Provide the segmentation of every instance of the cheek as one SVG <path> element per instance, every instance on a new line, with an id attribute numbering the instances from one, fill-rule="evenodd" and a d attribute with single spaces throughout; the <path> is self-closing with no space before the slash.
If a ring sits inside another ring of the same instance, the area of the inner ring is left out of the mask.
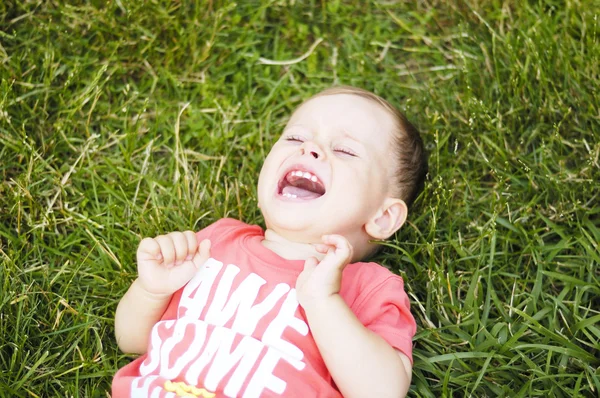
<path id="1" fill-rule="evenodd" d="M 269 174 L 269 169 L 268 164 L 264 163 L 259 175 L 257 187 L 257 192 L 259 196 L 260 197 L 266 190 L 270 179 Z"/>
<path id="2" fill-rule="evenodd" d="M 387 180 L 384 175 L 375 171 L 377 165 L 371 165 L 365 168 L 350 169 L 345 172 L 342 181 L 341 189 L 344 194 L 352 198 L 367 210 L 370 211 L 372 206 L 376 205 L 383 200 L 388 188 Z"/>
<path id="3" fill-rule="evenodd" d="M 264 161 L 259 175 L 258 184 L 258 188 L 259 192 L 267 188 L 268 185 L 276 179 L 277 170 L 278 162 L 277 153 L 270 152 L 267 156 Z"/>
<path id="4" fill-rule="evenodd" d="M 373 174 L 368 167 L 347 167 L 342 169 L 342 175 L 341 181 L 345 190 L 355 192 L 361 192 L 365 190 L 370 190 L 372 185 L 374 185 Z"/>
<path id="5" fill-rule="evenodd" d="M 269 172 L 276 157 L 276 152 L 272 149 L 267 155 L 264 160 L 263 165 L 261 169 L 261 174 L 264 174 Z"/>

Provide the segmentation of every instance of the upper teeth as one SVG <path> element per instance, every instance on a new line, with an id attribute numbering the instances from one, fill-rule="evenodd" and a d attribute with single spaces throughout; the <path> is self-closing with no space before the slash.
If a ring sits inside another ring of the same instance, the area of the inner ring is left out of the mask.
<path id="1" fill-rule="evenodd" d="M 289 175 L 294 176 L 302 177 L 303 178 L 316 182 L 318 181 L 317 177 L 308 172 L 304 172 L 297 170 L 298 171 L 293 171 L 289 173 Z"/>

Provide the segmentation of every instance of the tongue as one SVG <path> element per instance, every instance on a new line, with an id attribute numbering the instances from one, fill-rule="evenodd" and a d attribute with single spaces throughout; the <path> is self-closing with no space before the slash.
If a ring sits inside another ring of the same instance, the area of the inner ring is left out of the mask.
<path id="1" fill-rule="evenodd" d="M 282 193 L 287 193 L 292 195 L 296 195 L 297 198 L 306 199 L 313 199 L 318 198 L 323 195 L 304 189 L 303 188 L 290 185 L 283 187 Z"/>

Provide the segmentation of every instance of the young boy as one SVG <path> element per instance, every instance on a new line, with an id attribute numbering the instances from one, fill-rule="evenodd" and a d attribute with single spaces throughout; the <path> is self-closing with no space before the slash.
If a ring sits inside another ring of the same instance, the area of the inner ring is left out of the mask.
<path id="1" fill-rule="evenodd" d="M 113 397 L 400 397 L 406 394 L 410 384 L 412 365 L 412 338 L 416 329 L 402 279 L 376 263 L 360 261 L 377 250 L 372 240 L 387 240 L 405 223 L 407 209 L 422 188 L 427 168 L 422 141 L 414 127 L 390 104 L 370 92 L 350 87 L 334 87 L 314 96 L 298 108 L 266 158 L 258 180 L 258 199 L 267 230 L 231 219 L 223 219 L 198 232 L 176 232 L 142 240 L 137 251 L 138 276 L 118 305 L 115 322 L 117 342 L 124 352 L 145 354 L 117 372 L 113 381 Z"/>

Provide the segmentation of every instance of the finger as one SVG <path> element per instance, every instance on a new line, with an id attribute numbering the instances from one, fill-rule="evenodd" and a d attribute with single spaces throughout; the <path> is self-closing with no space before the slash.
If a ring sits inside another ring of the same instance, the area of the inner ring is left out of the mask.
<path id="1" fill-rule="evenodd" d="M 336 251 L 340 251 L 340 254 L 344 254 L 351 253 L 352 248 L 348 240 L 344 237 L 340 235 L 323 235 L 322 239 L 324 243 L 335 247 Z"/>
<path id="2" fill-rule="evenodd" d="M 197 252 L 194 256 L 192 260 L 196 268 L 200 267 L 207 261 L 210 256 L 211 241 L 205 238 L 200 244 Z"/>
<path id="3" fill-rule="evenodd" d="M 184 234 L 187 240 L 188 254 L 185 259 L 187 261 L 192 259 L 198 250 L 199 243 L 195 233 L 192 231 L 186 231 L 182 234 Z"/>
<path id="4" fill-rule="evenodd" d="M 316 251 L 322 253 L 326 253 L 332 248 L 330 245 L 324 244 L 313 244 L 314 247 Z"/>
<path id="5" fill-rule="evenodd" d="M 200 242 L 200 243 L 198 251 L 202 256 L 207 258 L 210 256 L 211 242 L 209 239 L 205 239 Z"/>
<path id="6" fill-rule="evenodd" d="M 162 255 L 164 264 L 170 267 L 174 264 L 175 260 L 175 247 L 173 243 L 172 239 L 165 235 L 161 235 L 155 238 L 155 239 L 159 245 Z"/>
<path id="7" fill-rule="evenodd" d="M 198 271 L 193 262 L 187 261 L 176 267 L 171 268 L 169 277 L 172 282 L 179 288 L 183 286 L 191 280 Z"/>
<path id="8" fill-rule="evenodd" d="M 340 235 L 323 235 L 322 240 L 336 249 L 330 250 L 320 264 L 321 267 L 343 269 L 352 259 L 353 253 L 353 249 L 352 247 L 346 238 Z"/>
<path id="9" fill-rule="evenodd" d="M 309 257 L 309 258 L 305 260 L 304 267 L 304 271 L 309 271 L 314 270 L 317 266 L 319 262 L 317 258 L 313 257 Z"/>
<path id="10" fill-rule="evenodd" d="M 322 240 L 325 244 L 332 245 L 337 247 L 347 245 L 348 243 L 347 239 L 344 237 L 340 235 L 334 234 L 330 234 L 332 235 L 324 235 L 322 236 Z"/>
<path id="11" fill-rule="evenodd" d="M 188 246 L 187 239 L 183 232 L 173 232 L 168 234 L 168 236 L 171 240 L 175 249 L 175 264 L 178 265 L 182 264 L 185 260 L 188 254 Z"/>
<path id="12" fill-rule="evenodd" d="M 140 243 L 138 247 L 137 253 L 137 257 L 138 261 L 141 260 L 153 260 L 160 261 L 162 260 L 162 256 L 160 247 L 158 243 L 155 239 L 151 238 L 144 238 Z"/>

